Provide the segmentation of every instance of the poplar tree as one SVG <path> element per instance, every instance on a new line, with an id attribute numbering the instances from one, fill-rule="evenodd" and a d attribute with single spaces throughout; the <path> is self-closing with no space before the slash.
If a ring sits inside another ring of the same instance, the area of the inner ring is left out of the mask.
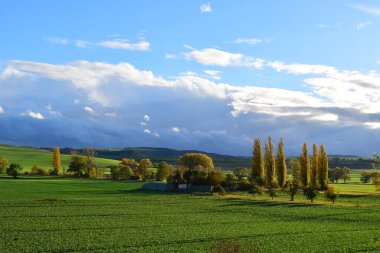
<path id="1" fill-rule="evenodd" d="M 319 180 L 319 155 L 316 144 L 313 144 L 313 153 L 311 165 L 311 183 L 315 186 L 313 187 L 318 188 L 320 187 Z"/>
<path id="2" fill-rule="evenodd" d="M 284 187 L 286 183 L 287 171 L 286 163 L 286 159 L 284 150 L 284 146 L 283 139 L 281 138 L 278 146 L 276 160 L 275 165 L 276 163 L 276 171 L 278 183 L 280 187 Z"/>
<path id="3" fill-rule="evenodd" d="M 268 142 L 265 143 L 265 159 L 266 179 L 266 183 L 267 185 L 271 185 L 272 183 L 276 183 L 276 171 L 274 154 L 274 150 L 271 138 L 272 137 L 268 136 Z"/>
<path id="4" fill-rule="evenodd" d="M 306 142 L 305 142 L 302 147 L 302 152 L 299 159 L 301 167 L 300 170 L 301 168 L 301 182 L 304 187 L 307 187 L 310 183 L 310 160 L 308 155 L 308 151 Z"/>
<path id="5" fill-rule="evenodd" d="M 54 147 L 52 151 L 53 156 L 52 160 L 53 172 L 55 175 L 59 175 L 60 173 L 61 163 L 60 154 L 60 150 L 58 146 L 56 147 Z"/>
<path id="6" fill-rule="evenodd" d="M 319 179 L 320 185 L 322 190 L 326 190 L 328 187 L 328 168 L 329 170 L 328 163 L 328 157 L 323 144 L 321 144 L 319 154 Z"/>
<path id="7" fill-rule="evenodd" d="M 255 181 L 256 180 L 263 182 L 264 180 L 265 175 L 264 172 L 264 158 L 262 153 L 262 149 L 261 140 L 258 138 L 256 138 L 254 142 L 253 152 L 252 169 L 252 177 Z"/>

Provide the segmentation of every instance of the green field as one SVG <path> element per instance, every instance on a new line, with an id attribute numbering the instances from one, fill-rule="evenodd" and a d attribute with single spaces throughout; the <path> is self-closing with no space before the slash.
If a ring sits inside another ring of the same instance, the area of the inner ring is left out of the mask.
<path id="1" fill-rule="evenodd" d="M 52 168 L 52 154 L 50 151 L 39 149 L 27 147 L 4 146 L 0 146 L 0 156 L 8 159 L 10 163 L 19 163 L 23 168 L 23 172 L 28 171 L 35 165 L 42 167 L 47 170 Z M 95 163 L 100 167 L 106 167 L 112 165 L 116 165 L 120 162 L 115 160 L 109 159 L 99 158 L 95 158 Z M 61 161 L 62 167 L 68 169 L 70 160 L 70 155 L 61 154 Z"/>
<path id="2" fill-rule="evenodd" d="M 107 180 L 66 179 L 62 178 L 22 176 L 19 180 L 0 178 L 0 238 L 1 252 L 204 252 L 221 240 L 232 239 L 244 244 L 254 244 L 263 252 L 380 252 L 380 195 L 376 194 L 367 196 L 344 196 L 334 205 L 330 204 L 319 197 L 315 204 L 308 204 L 301 195 L 296 196 L 296 203 L 289 202 L 287 196 L 282 195 L 272 201 L 265 196 L 254 199 L 247 194 L 224 196 L 204 196 L 136 191 L 142 184 L 138 182 L 122 182 Z"/>

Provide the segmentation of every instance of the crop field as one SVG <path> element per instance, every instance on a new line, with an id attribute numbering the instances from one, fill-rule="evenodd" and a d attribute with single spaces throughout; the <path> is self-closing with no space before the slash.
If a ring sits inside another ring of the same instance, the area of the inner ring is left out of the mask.
<path id="1" fill-rule="evenodd" d="M 35 165 L 39 166 L 47 170 L 52 168 L 52 153 L 45 150 L 26 147 L 4 146 L 0 146 L 0 156 L 8 159 L 10 163 L 19 163 L 23 168 L 22 172 L 28 171 Z M 102 167 L 106 167 L 111 165 L 115 165 L 119 163 L 119 161 L 110 159 L 99 158 L 95 158 L 95 163 Z M 61 154 L 61 161 L 62 167 L 68 168 L 70 160 L 70 155 Z"/>
<path id="2" fill-rule="evenodd" d="M 380 252 L 380 195 L 348 195 L 341 198 L 333 205 L 319 197 L 315 204 L 309 204 L 301 194 L 296 195 L 295 202 L 289 202 L 287 196 L 281 195 L 273 201 L 264 196 L 254 198 L 247 194 L 239 194 L 223 196 L 206 196 L 136 191 L 142 183 L 105 180 L 69 179 L 64 178 L 23 176 L 17 180 L 0 178 L 0 238 L 1 252 L 206 252 L 221 241 L 231 239 L 245 245 L 252 245 L 261 252 Z"/>

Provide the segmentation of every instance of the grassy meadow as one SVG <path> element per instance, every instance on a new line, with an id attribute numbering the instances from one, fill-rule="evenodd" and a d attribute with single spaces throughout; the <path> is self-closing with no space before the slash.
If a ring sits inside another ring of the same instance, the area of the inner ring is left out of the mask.
<path id="1" fill-rule="evenodd" d="M 343 196 L 334 205 L 326 201 L 320 196 L 313 205 L 307 202 L 301 194 L 296 195 L 295 202 L 289 202 L 288 196 L 281 194 L 272 201 L 265 195 L 254 198 L 246 193 L 236 193 L 232 195 L 221 196 L 215 195 L 211 196 L 137 191 L 142 182 L 124 182 L 108 180 L 71 179 L 67 178 L 22 176 L 20 180 L 14 180 L 4 177 L 0 179 L 0 238 L 1 252 L 206 252 L 221 240 L 232 239 L 244 245 L 250 245 L 261 252 L 380 252 L 380 194 L 349 195 Z"/>
<path id="2" fill-rule="evenodd" d="M 0 156 L 8 159 L 10 163 L 16 163 L 20 164 L 23 168 L 22 172 L 30 171 L 31 168 L 35 165 L 39 166 L 47 170 L 52 169 L 52 152 L 45 150 L 27 147 L 5 146 L 0 146 Z M 112 165 L 117 165 L 120 161 L 110 159 L 100 158 L 95 158 L 95 163 L 100 167 L 106 167 Z M 66 154 L 61 154 L 61 161 L 62 167 L 67 169 L 69 166 L 71 156 Z"/>

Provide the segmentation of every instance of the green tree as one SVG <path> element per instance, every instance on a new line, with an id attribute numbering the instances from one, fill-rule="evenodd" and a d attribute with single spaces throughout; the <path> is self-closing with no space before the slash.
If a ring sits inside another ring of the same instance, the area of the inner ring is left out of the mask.
<path id="1" fill-rule="evenodd" d="M 269 187 L 267 193 L 268 191 L 268 195 L 271 197 L 272 201 L 277 195 L 276 189 L 272 187 Z"/>
<path id="2" fill-rule="evenodd" d="M 172 174 L 173 171 L 173 167 L 167 163 L 165 162 L 160 162 L 158 165 L 156 176 L 156 179 L 159 181 L 166 181 L 168 177 Z"/>
<path id="3" fill-rule="evenodd" d="M 305 188 L 304 189 L 304 193 L 305 197 L 311 201 L 312 204 L 314 199 L 314 197 L 315 199 L 318 193 L 317 189 L 311 184 L 309 185 Z"/>
<path id="4" fill-rule="evenodd" d="M 328 159 L 327 152 L 326 152 L 323 144 L 320 145 L 319 156 L 319 168 L 320 166 L 319 173 L 319 180 L 321 189 L 323 190 L 327 189 L 328 185 L 328 170 L 329 172 Z"/>
<path id="5" fill-rule="evenodd" d="M 344 173 L 342 168 L 338 167 L 335 168 L 328 171 L 329 175 L 330 176 L 328 176 L 331 182 L 334 182 L 339 183 L 339 180 L 342 179 L 343 179 L 343 175 Z"/>
<path id="6" fill-rule="evenodd" d="M 244 178 L 244 177 L 248 178 L 250 173 L 248 168 L 242 167 L 237 167 L 233 169 L 233 174 L 240 180 Z"/>
<path id="7" fill-rule="evenodd" d="M 319 155 L 317 147 L 317 144 L 314 143 L 313 146 L 313 153 L 311 163 L 311 183 L 317 188 L 321 187 L 320 186 L 319 179 Z"/>
<path id="8" fill-rule="evenodd" d="M 324 191 L 324 194 L 325 198 L 333 202 L 333 204 L 334 204 L 339 195 L 335 188 L 332 186 L 328 186 L 327 190 Z"/>
<path id="9" fill-rule="evenodd" d="M 278 146 L 276 160 L 275 165 L 276 163 L 276 172 L 277 176 L 278 184 L 280 187 L 284 187 L 286 183 L 287 175 L 286 157 L 285 156 L 283 139 L 281 138 Z"/>
<path id="10" fill-rule="evenodd" d="M 58 175 L 60 174 L 61 164 L 60 152 L 60 148 L 57 146 L 58 147 L 54 147 L 52 151 L 52 159 L 53 173 L 54 175 Z"/>
<path id="11" fill-rule="evenodd" d="M 285 187 L 285 192 L 291 197 L 290 201 L 294 201 L 294 196 L 298 193 L 299 189 L 299 181 L 297 181 L 293 179 L 294 180 L 288 180 Z"/>
<path id="12" fill-rule="evenodd" d="M 201 166 L 205 168 L 206 169 L 210 169 L 214 168 L 214 166 L 212 158 L 204 154 L 200 153 L 187 153 L 180 157 L 180 163 L 191 170 L 195 168 L 197 166 Z"/>
<path id="13" fill-rule="evenodd" d="M 350 175 L 351 171 L 348 167 L 343 167 L 342 172 L 342 178 L 344 181 L 344 185 L 346 182 L 346 181 L 351 179 Z"/>
<path id="14" fill-rule="evenodd" d="M 11 175 L 14 179 L 18 178 L 19 173 L 22 169 L 21 165 L 16 163 L 11 163 L 7 169 L 6 168 L 6 172 L 10 177 Z"/>
<path id="15" fill-rule="evenodd" d="M 9 164 L 9 162 L 6 158 L 0 157 L 0 174 L 4 173 L 6 170 Z"/>
<path id="16" fill-rule="evenodd" d="M 85 158 L 83 156 L 75 155 L 76 156 L 72 156 L 70 162 L 68 172 L 70 172 L 75 173 L 73 174 L 77 176 L 81 176 L 85 175 L 87 168 L 87 162 Z"/>
<path id="17" fill-rule="evenodd" d="M 262 148 L 261 141 L 259 138 L 256 138 L 254 142 L 253 152 L 252 169 L 252 178 L 257 181 L 262 182 L 263 182 L 265 178 L 264 167 L 264 157 L 262 152 Z"/>
<path id="18" fill-rule="evenodd" d="M 301 182 L 304 187 L 307 187 L 310 183 L 310 160 L 309 158 L 307 145 L 305 142 L 302 147 L 302 153 L 301 153 L 299 161 L 300 161 L 301 177 Z"/>
<path id="19" fill-rule="evenodd" d="M 268 142 L 265 143 L 265 159 L 266 179 L 266 184 L 269 185 L 274 183 L 277 182 L 276 175 L 276 170 L 274 154 L 274 150 L 271 138 L 272 137 L 268 136 Z"/>
<path id="20" fill-rule="evenodd" d="M 360 180 L 362 183 L 366 183 L 370 182 L 371 178 L 371 172 L 367 170 L 363 171 L 362 170 Z"/>

